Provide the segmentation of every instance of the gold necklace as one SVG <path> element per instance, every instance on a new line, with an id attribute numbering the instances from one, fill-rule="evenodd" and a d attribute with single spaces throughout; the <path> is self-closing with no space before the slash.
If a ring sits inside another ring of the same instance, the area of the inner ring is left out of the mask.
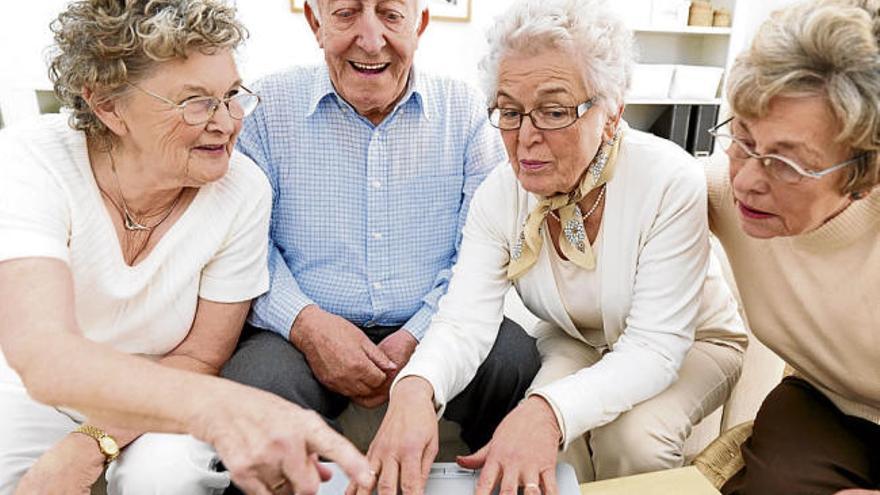
<path id="1" fill-rule="evenodd" d="M 123 217 L 123 226 L 128 231 L 151 231 L 163 223 L 171 214 L 175 209 L 182 196 L 183 187 L 169 208 L 154 225 L 148 226 L 137 221 L 127 206 L 121 187 L 117 172 L 114 158 L 111 151 L 107 150 L 111 165 L 111 169 L 114 179 L 118 195 L 121 201 L 121 209 L 119 204 L 102 189 L 99 188 L 117 209 Z"/>

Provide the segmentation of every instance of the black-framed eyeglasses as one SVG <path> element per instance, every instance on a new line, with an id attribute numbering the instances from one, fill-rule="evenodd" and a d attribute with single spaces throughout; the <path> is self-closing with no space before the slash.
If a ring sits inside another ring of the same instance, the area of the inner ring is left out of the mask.
<path id="1" fill-rule="evenodd" d="M 516 130 L 521 128 L 523 117 L 528 116 L 536 129 L 545 130 L 556 130 L 570 126 L 589 111 L 594 105 L 594 99 L 592 98 L 576 106 L 547 105 L 535 108 L 528 112 L 521 112 L 513 108 L 495 107 L 488 109 L 490 125 L 502 130 Z"/>
<path id="2" fill-rule="evenodd" d="M 251 114 L 257 107 L 261 100 L 259 96 L 243 86 L 238 86 L 241 91 L 222 99 L 210 96 L 194 97 L 178 103 L 147 90 L 131 82 L 127 82 L 127 84 L 150 96 L 170 105 L 176 108 L 181 112 L 184 122 L 190 125 L 199 125 L 208 122 L 214 115 L 221 103 L 226 107 L 231 118 L 241 120 Z"/>
<path id="3" fill-rule="evenodd" d="M 779 154 L 758 154 L 754 148 L 749 146 L 740 139 L 736 137 L 730 129 L 730 125 L 735 117 L 731 117 L 707 131 L 731 157 L 738 159 L 756 159 L 767 170 L 770 175 L 776 179 L 789 184 L 797 184 L 805 177 L 817 180 L 842 168 L 860 161 L 864 155 L 860 155 L 845 161 L 817 171 L 810 170 L 800 165 L 795 161 Z M 725 126 L 728 126 L 727 132 L 723 131 Z"/>

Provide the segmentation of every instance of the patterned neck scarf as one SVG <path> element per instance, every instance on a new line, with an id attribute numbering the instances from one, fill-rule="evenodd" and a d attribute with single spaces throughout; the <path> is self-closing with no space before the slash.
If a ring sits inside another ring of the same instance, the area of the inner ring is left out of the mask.
<path id="1" fill-rule="evenodd" d="M 571 261 L 583 269 L 594 270 L 596 265 L 595 258 L 584 228 L 581 210 L 577 203 L 593 190 L 601 187 L 609 181 L 613 175 L 622 133 L 619 127 L 611 140 L 603 143 L 581 180 L 577 188 L 570 192 L 542 198 L 526 218 L 512 251 L 507 275 L 509 280 L 516 280 L 531 268 L 536 262 L 543 245 L 542 228 L 547 216 L 550 212 L 558 210 L 562 233 L 558 240 L 561 251 Z"/>

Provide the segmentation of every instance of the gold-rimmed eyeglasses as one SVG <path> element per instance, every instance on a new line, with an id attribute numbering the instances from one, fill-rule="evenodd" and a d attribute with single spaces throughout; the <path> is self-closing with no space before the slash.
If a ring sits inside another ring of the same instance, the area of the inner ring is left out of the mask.
<path id="1" fill-rule="evenodd" d="M 127 82 L 128 85 L 148 95 L 176 108 L 181 112 L 184 122 L 190 125 L 199 125 L 208 122 L 214 115 L 221 103 L 226 107 L 231 118 L 238 120 L 242 120 L 253 112 L 261 101 L 259 96 L 243 86 L 238 86 L 237 92 L 222 99 L 211 96 L 199 96 L 190 98 L 178 103 L 147 90 L 131 82 Z"/>
<path id="2" fill-rule="evenodd" d="M 730 127 L 734 117 L 733 116 L 707 131 L 717 140 L 720 146 L 732 157 L 738 159 L 755 159 L 764 167 L 773 178 L 788 184 L 797 184 L 804 178 L 819 179 L 840 169 L 860 161 L 864 155 L 860 155 L 829 167 L 816 171 L 808 169 L 800 165 L 794 160 L 778 154 L 759 154 L 756 150 L 734 135 Z"/>
<path id="3" fill-rule="evenodd" d="M 495 107 L 488 109 L 489 121 L 492 126 L 502 130 L 516 130 L 520 128 L 524 117 L 528 116 L 536 129 L 543 130 L 555 130 L 565 128 L 573 124 L 594 106 L 594 98 L 575 106 L 548 105 L 535 108 L 528 112 L 522 112 L 513 108 Z"/>

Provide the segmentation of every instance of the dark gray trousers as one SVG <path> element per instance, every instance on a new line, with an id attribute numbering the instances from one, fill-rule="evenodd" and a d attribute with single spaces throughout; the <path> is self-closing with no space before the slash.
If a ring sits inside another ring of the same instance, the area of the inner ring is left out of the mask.
<path id="1" fill-rule="evenodd" d="M 521 400 L 540 366 L 540 359 L 534 340 L 515 321 L 505 318 L 502 323 L 494 346 L 469 385 L 447 405 L 444 417 L 461 425 L 461 439 L 475 452 L 490 440 L 495 429 L 501 421 Z M 319 412 L 332 426 L 337 427 L 335 420 L 348 405 L 349 399 L 324 387 L 313 374 L 303 354 L 289 342 L 277 334 L 246 325 L 236 352 L 220 373 L 225 378 L 271 392 L 305 408 Z M 376 344 L 399 328 L 396 327 L 374 327 L 361 329 Z"/>

